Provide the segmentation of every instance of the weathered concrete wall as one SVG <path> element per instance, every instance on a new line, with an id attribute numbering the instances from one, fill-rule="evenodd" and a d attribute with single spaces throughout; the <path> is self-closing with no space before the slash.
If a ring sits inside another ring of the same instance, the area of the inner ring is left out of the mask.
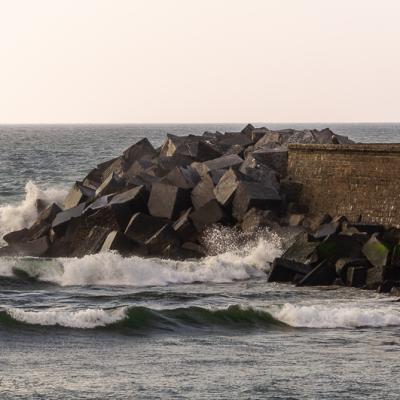
<path id="1" fill-rule="evenodd" d="M 338 215 L 345 215 L 349 220 L 356 221 L 361 214 L 363 222 L 373 222 L 391 225 L 400 226 L 400 144 L 366 144 L 344 145 L 308 145 L 294 144 L 289 146 L 288 169 L 288 175 L 292 180 L 303 184 L 299 202 L 307 207 L 311 213 L 318 212 L 325 212 L 333 216 Z"/>

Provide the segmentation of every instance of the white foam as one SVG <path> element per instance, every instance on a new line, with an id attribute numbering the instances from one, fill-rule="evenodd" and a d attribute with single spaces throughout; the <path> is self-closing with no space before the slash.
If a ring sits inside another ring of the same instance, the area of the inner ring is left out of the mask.
<path id="1" fill-rule="evenodd" d="M 299 306 L 286 303 L 283 307 L 276 311 L 272 312 L 273 317 L 293 327 L 322 328 L 346 328 L 396 326 L 400 325 L 400 312 L 399 308 L 385 306 L 373 307 L 369 304 L 365 307 L 346 305 L 333 306 L 321 305 L 315 305 Z"/>
<path id="2" fill-rule="evenodd" d="M 65 198 L 67 191 L 66 189 L 58 187 L 53 187 L 43 190 L 38 187 L 34 182 L 30 181 L 25 186 L 25 198 L 21 201 L 14 204 L 7 204 L 0 207 L 0 241 L 6 233 L 28 227 L 34 223 L 38 215 L 36 207 L 36 200 L 41 199 L 49 203 L 54 202 L 60 202 Z"/>
<path id="3" fill-rule="evenodd" d="M 101 327 L 109 325 L 124 319 L 126 315 L 126 307 L 108 311 L 101 309 L 88 309 L 76 311 L 62 310 L 36 311 L 27 311 L 17 308 L 7 309 L 7 313 L 16 320 L 30 324 L 37 325 L 54 326 L 56 325 L 65 327 L 87 329 L 92 329 L 97 327 Z"/>
<path id="4" fill-rule="evenodd" d="M 44 260 L 28 258 L 0 258 L 0 275 L 11 276 L 14 268 L 22 270 L 28 275 L 40 280 L 52 282 L 63 286 L 72 285 L 124 285 L 141 287 L 150 286 L 164 286 L 172 284 L 201 282 L 228 283 L 233 281 L 265 276 L 269 269 L 269 263 L 281 253 L 280 240 L 273 236 L 270 240 L 261 239 L 245 251 L 229 252 L 215 256 L 211 256 L 195 261 L 176 261 L 134 257 L 124 258 L 118 254 L 113 252 L 88 255 L 82 258 L 62 258 L 51 260 Z"/>

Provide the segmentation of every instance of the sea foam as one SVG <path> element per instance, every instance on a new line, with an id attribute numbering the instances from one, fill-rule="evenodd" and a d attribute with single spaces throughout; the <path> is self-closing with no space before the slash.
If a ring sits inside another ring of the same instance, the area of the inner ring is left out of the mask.
<path id="1" fill-rule="evenodd" d="M 7 204 L 0 207 L 0 246 L 3 237 L 6 233 L 28 227 L 34 223 L 38 215 L 36 207 L 36 200 L 41 199 L 49 203 L 54 202 L 59 203 L 65 198 L 67 191 L 65 188 L 53 187 L 43 190 L 38 187 L 34 182 L 30 181 L 25 184 L 25 198 L 21 201 L 14 204 Z"/>
<path id="2" fill-rule="evenodd" d="M 318 328 L 347 328 L 370 327 L 375 327 L 396 326 L 400 325 L 400 310 L 390 306 L 380 307 L 372 307 L 370 304 L 365 307 L 349 304 L 335 306 L 319 305 L 302 305 L 285 304 L 279 310 L 272 312 L 273 317 L 286 324 L 295 327 Z"/>

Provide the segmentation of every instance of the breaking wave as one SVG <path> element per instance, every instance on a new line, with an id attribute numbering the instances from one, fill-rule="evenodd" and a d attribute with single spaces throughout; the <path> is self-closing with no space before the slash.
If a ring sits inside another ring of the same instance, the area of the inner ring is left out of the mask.
<path id="1" fill-rule="evenodd" d="M 0 258 L 0 275 L 7 276 L 25 277 L 54 283 L 63 286 L 88 285 L 133 286 L 139 287 L 154 286 L 165 286 L 170 284 L 211 283 L 226 283 L 258 277 L 264 277 L 269 270 L 269 263 L 282 252 L 279 238 L 272 236 L 270 240 L 260 239 L 251 247 L 244 251 L 230 252 L 193 261 L 177 261 L 135 257 L 125 258 L 113 252 L 88 255 L 82 258 L 39 259 L 31 258 Z"/>
<path id="2" fill-rule="evenodd" d="M 0 324 L 8 326 L 23 324 L 49 327 L 54 326 L 78 329 L 92 329 L 96 328 L 119 329 L 129 329 L 141 334 L 147 331 L 175 331 L 193 329 L 197 330 L 214 328 L 257 329 L 330 328 L 348 328 L 400 326 L 400 312 L 393 309 L 366 309 L 348 307 L 340 308 L 332 308 L 320 306 L 296 306 L 287 303 L 278 311 L 233 305 L 223 308 L 213 308 L 196 306 L 167 309 L 155 309 L 142 306 L 122 307 L 107 310 L 103 309 L 65 310 L 65 309 L 30 311 L 17 308 L 13 308 L 0 312 Z"/>
<path id="3" fill-rule="evenodd" d="M 294 327 L 317 328 L 352 328 L 373 327 L 400 326 L 400 310 L 393 307 L 386 307 L 374 308 L 369 305 L 365 308 L 349 305 L 337 306 L 315 305 L 300 306 L 289 304 L 285 304 L 282 308 L 272 313 L 275 318 L 286 324 Z"/>
<path id="4" fill-rule="evenodd" d="M 38 215 L 36 207 L 36 201 L 39 199 L 43 200 L 48 203 L 54 202 L 59 203 L 64 199 L 67 193 L 66 189 L 57 187 L 53 187 L 43 190 L 38 187 L 34 182 L 30 181 L 25 184 L 25 198 L 21 201 L 17 203 L 0 206 L 0 245 L 3 237 L 6 233 L 28 227 L 34 223 Z"/>

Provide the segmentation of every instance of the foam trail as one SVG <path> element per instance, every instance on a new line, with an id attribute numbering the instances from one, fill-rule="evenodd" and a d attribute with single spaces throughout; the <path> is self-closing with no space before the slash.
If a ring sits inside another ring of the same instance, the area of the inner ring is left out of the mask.
<path id="1" fill-rule="evenodd" d="M 400 326 L 400 310 L 393 307 L 388 307 L 372 308 L 369 304 L 368 308 L 348 305 L 338 306 L 315 305 L 311 306 L 298 306 L 286 303 L 283 307 L 276 311 L 272 312 L 273 317 L 284 323 L 294 327 L 321 328 L 346 328 L 369 327 Z"/>
<path id="2" fill-rule="evenodd" d="M 17 203 L 0 206 L 0 241 L 5 234 L 9 232 L 27 227 L 33 224 L 37 217 L 37 211 L 35 203 L 37 199 L 42 199 L 48 202 L 61 202 L 65 197 L 67 193 L 67 189 L 56 187 L 51 187 L 42 191 L 34 182 L 30 181 L 25 185 L 25 198 L 21 201 Z"/>
<path id="3" fill-rule="evenodd" d="M 88 309 L 75 311 L 61 310 L 37 311 L 27 311 L 16 308 L 12 308 L 6 311 L 12 318 L 18 321 L 34 325 L 56 326 L 55 325 L 66 327 L 85 329 L 92 329 L 98 327 L 103 327 L 114 323 L 124 319 L 126 316 L 126 308 L 121 308 L 109 311 L 101 309 Z"/>
<path id="4" fill-rule="evenodd" d="M 29 258 L 0 258 L 0 275 L 7 276 L 13 275 L 15 270 L 19 270 L 36 279 L 43 281 L 52 282 L 63 286 L 74 285 L 123 285 L 140 287 L 153 286 L 165 286 L 171 284 L 203 282 L 225 283 L 257 277 L 264 277 L 268 271 L 270 262 L 282 252 L 278 238 L 273 237 L 269 240 L 261 239 L 243 252 L 228 252 L 215 256 L 211 256 L 195 261 L 176 261 L 135 257 L 125 258 L 113 252 L 88 255 L 82 258 L 62 258 L 50 260 L 44 260 Z"/>

